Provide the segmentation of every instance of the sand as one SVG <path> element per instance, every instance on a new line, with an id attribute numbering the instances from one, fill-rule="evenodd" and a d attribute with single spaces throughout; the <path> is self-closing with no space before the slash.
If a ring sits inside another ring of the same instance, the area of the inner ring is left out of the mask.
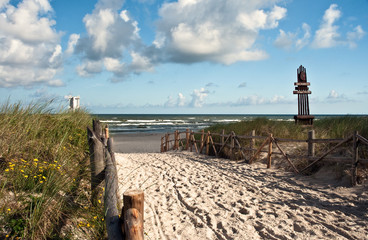
<path id="1" fill-rule="evenodd" d="M 112 136 L 114 143 L 114 152 L 127 153 L 136 153 L 138 152 L 143 153 L 148 153 L 159 152 L 160 150 L 161 138 L 163 134 L 155 133 L 130 133 L 128 134 L 113 134 Z"/>
<path id="2" fill-rule="evenodd" d="M 228 160 L 209 157 L 186 152 L 170 152 L 166 153 L 120 153 L 116 154 L 121 192 L 131 189 L 143 189 L 145 194 L 145 209 L 144 230 L 146 234 L 145 239 L 324 239 L 368 239 L 368 186 L 360 186 L 352 188 L 343 187 L 337 183 L 291 173 L 278 169 L 267 169 L 265 165 L 258 163 L 252 165 L 244 164 L 237 164 Z"/>

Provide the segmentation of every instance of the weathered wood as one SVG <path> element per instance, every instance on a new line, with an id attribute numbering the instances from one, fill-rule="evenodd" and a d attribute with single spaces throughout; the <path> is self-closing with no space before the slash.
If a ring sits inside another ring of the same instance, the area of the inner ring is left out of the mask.
<path id="1" fill-rule="evenodd" d="M 114 166 L 115 175 L 116 189 L 117 205 L 118 209 L 121 209 L 122 207 L 122 203 L 121 196 L 118 185 L 119 183 L 117 172 L 117 168 L 115 156 L 113 149 L 113 138 L 109 138 L 107 143 L 107 147 L 108 151 L 110 154 L 112 162 Z"/>
<path id="2" fill-rule="evenodd" d="M 201 137 L 200 148 L 200 152 L 201 154 L 204 146 L 204 130 L 201 131 Z"/>
<path id="3" fill-rule="evenodd" d="M 243 148 L 236 137 L 234 137 L 235 143 L 237 144 L 238 148 L 241 153 L 243 158 L 244 158 L 245 161 L 246 159 L 246 157 L 243 151 Z"/>
<path id="4" fill-rule="evenodd" d="M 104 180 L 105 176 L 104 177 L 105 172 L 104 147 L 104 145 L 101 140 L 96 135 L 93 130 L 91 130 L 88 126 L 87 128 L 87 132 L 89 148 L 90 156 L 91 181 L 91 201 L 96 207 L 98 198 L 102 191 L 102 189 L 97 187 Z"/>
<path id="5" fill-rule="evenodd" d="M 270 140 L 268 137 L 262 144 L 254 155 L 249 161 L 249 164 L 252 164 L 254 160 L 258 155 L 261 151 L 264 146 L 269 142 L 267 141 L 271 141 Z"/>
<path id="6" fill-rule="evenodd" d="M 358 151 L 359 140 L 357 136 L 358 136 L 358 132 L 356 130 L 353 135 L 353 153 L 352 160 L 351 165 L 352 163 L 351 170 L 351 182 L 352 186 L 356 186 L 357 182 L 357 169 L 359 152 Z"/>
<path id="7" fill-rule="evenodd" d="M 362 136 L 361 135 L 357 135 L 357 137 L 361 143 L 368 145 L 368 140 Z"/>
<path id="8" fill-rule="evenodd" d="M 194 134 L 194 131 L 192 135 L 192 140 L 195 147 L 196 153 L 198 153 L 198 149 L 196 141 Z"/>
<path id="9" fill-rule="evenodd" d="M 166 153 L 169 149 L 169 134 L 165 134 L 165 149 L 164 147 L 165 151 Z"/>
<path id="10" fill-rule="evenodd" d="M 299 173 L 299 172 L 295 166 L 288 157 L 286 153 L 285 155 L 285 153 L 281 148 L 277 142 L 275 138 L 272 138 L 272 140 L 275 144 L 277 148 L 278 148 L 281 153 L 292 167 L 295 173 Z"/>
<path id="11" fill-rule="evenodd" d="M 254 149 L 255 145 L 255 138 L 254 138 L 256 133 L 255 130 L 252 130 L 251 133 L 250 132 L 252 138 L 250 140 L 250 149 Z M 255 152 L 255 151 L 252 150 L 251 153 L 251 158 L 252 158 Z"/>
<path id="12" fill-rule="evenodd" d="M 336 145 L 332 148 L 326 152 L 320 157 L 316 160 L 310 164 L 302 170 L 299 172 L 303 172 L 321 160 L 325 157 L 330 153 L 336 149 L 340 146 L 346 143 L 347 142 L 352 140 L 352 136 L 349 137 L 343 141 Z"/>
<path id="13" fill-rule="evenodd" d="M 127 219 L 126 216 L 132 216 L 126 214 L 128 210 L 133 208 L 137 210 L 141 214 L 142 220 L 142 225 L 144 221 L 144 192 L 141 190 L 137 190 L 133 189 L 131 190 L 127 190 L 123 195 L 123 205 L 122 212 L 121 216 L 123 225 L 125 225 L 121 228 L 124 229 L 124 234 L 125 234 L 129 231 L 125 231 L 126 228 L 127 230 L 126 224 L 132 220 Z M 143 232 L 143 225 L 142 227 L 142 234 Z"/>
<path id="14" fill-rule="evenodd" d="M 105 216 L 105 220 L 108 237 L 109 240 L 118 240 L 122 239 L 122 232 L 121 225 L 119 219 L 119 211 L 117 207 L 119 205 L 117 196 L 118 188 L 118 183 L 117 179 L 116 166 L 114 165 L 109 151 L 105 151 L 106 163 L 105 186 L 104 202 Z"/>
<path id="15" fill-rule="evenodd" d="M 222 146 L 219 151 L 219 154 L 221 152 L 226 145 L 226 144 L 230 138 L 231 137 L 231 133 L 227 138 Z"/>
<path id="16" fill-rule="evenodd" d="M 267 164 L 267 168 L 271 168 L 272 154 L 272 144 L 273 140 L 272 142 L 273 136 L 272 134 L 273 133 L 269 134 L 269 140 L 270 138 L 268 149 Z"/>
<path id="17" fill-rule="evenodd" d="M 209 136 L 214 152 L 216 157 L 218 156 L 217 151 L 215 145 L 213 141 L 213 139 L 210 133 Z"/>
<path id="18" fill-rule="evenodd" d="M 206 137 L 206 155 L 209 155 L 209 150 L 210 138 L 209 140 L 210 136 L 210 131 L 208 131 Z"/>
<path id="19" fill-rule="evenodd" d="M 230 149 L 230 159 L 233 159 L 234 157 L 234 146 L 235 148 L 234 140 L 234 136 L 235 134 L 232 130 L 231 134 Z"/>
<path id="20" fill-rule="evenodd" d="M 143 218 L 141 214 L 138 210 L 134 208 L 131 208 L 126 211 L 124 218 L 126 220 L 124 221 L 125 239 L 128 240 L 143 240 L 144 238 L 143 225 Z"/>
<path id="21" fill-rule="evenodd" d="M 189 129 L 186 129 L 186 144 L 185 149 L 188 150 L 189 148 L 190 134 L 190 133 Z"/>
<path id="22" fill-rule="evenodd" d="M 161 141 L 160 150 L 161 153 L 164 152 L 164 137 L 161 137 Z"/>
<path id="23" fill-rule="evenodd" d="M 177 129 L 175 132 L 175 136 L 174 134 L 175 138 L 175 141 L 174 150 L 178 150 L 179 148 L 179 133 Z"/>
<path id="24" fill-rule="evenodd" d="M 100 121 L 96 119 L 93 119 L 92 123 L 93 125 L 93 132 L 94 132 L 96 137 L 100 140 L 102 139 L 102 129 Z"/>
<path id="25" fill-rule="evenodd" d="M 313 140 L 315 137 L 315 132 L 314 130 L 310 130 L 308 133 L 308 157 L 314 157 L 315 153 L 315 146 L 313 142 Z"/>
<path id="26" fill-rule="evenodd" d="M 225 141 L 225 129 L 222 129 L 221 138 L 221 145 L 223 145 Z"/>

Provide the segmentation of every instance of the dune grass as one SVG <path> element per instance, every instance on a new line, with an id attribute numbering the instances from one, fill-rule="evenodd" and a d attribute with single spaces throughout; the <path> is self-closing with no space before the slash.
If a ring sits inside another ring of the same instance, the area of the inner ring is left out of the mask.
<path id="1" fill-rule="evenodd" d="M 7 239 L 65 239 L 100 239 L 104 231 L 103 214 L 103 207 L 95 208 L 90 204 L 90 175 L 88 171 L 89 164 L 88 147 L 86 132 L 86 127 L 91 124 L 91 117 L 86 111 L 57 111 L 51 107 L 50 102 L 25 105 L 18 103 L 12 104 L 8 102 L 0 106 L 0 200 L 0 239 Z"/>
<path id="2" fill-rule="evenodd" d="M 297 125 L 293 122 L 287 121 L 279 121 L 269 120 L 266 118 L 257 118 L 253 120 L 227 124 L 220 124 L 212 126 L 206 129 L 206 131 L 210 131 L 216 133 L 220 133 L 224 128 L 226 135 L 232 131 L 233 131 L 238 135 L 248 135 L 252 130 L 256 130 L 256 135 L 261 136 L 266 136 L 270 133 L 279 138 L 302 139 L 307 139 L 308 131 L 313 129 L 315 130 L 316 138 L 343 138 L 351 134 L 355 131 L 357 131 L 364 136 L 368 136 L 368 117 L 363 116 L 359 117 L 353 116 L 343 116 L 341 117 L 337 117 L 325 118 L 314 121 L 314 126 L 305 126 Z"/>

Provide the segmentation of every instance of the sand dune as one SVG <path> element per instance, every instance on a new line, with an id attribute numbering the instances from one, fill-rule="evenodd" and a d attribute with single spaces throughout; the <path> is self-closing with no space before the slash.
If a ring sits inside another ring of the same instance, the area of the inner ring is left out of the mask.
<path id="1" fill-rule="evenodd" d="M 252 165 L 244 164 L 238 164 L 222 159 L 218 159 L 186 152 L 171 152 L 167 153 L 142 153 L 116 154 L 121 193 L 130 188 L 143 189 L 145 194 L 145 217 L 144 230 L 146 234 L 146 239 L 368 239 L 368 196 L 367 185 L 354 188 L 347 188 L 332 184 L 322 183 L 310 177 L 299 176 L 276 169 L 266 169 L 265 165 L 257 164 Z"/>

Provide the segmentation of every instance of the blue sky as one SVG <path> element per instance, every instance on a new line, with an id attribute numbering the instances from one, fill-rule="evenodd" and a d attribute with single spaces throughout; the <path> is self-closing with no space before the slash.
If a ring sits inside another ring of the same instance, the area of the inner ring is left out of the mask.
<path id="1" fill-rule="evenodd" d="M 67 105 L 66 96 L 81 96 L 81 105 L 93 113 L 182 113 L 195 114 L 199 113 L 262 114 L 297 114 L 297 97 L 292 93 L 296 79 L 296 70 L 301 64 L 306 67 L 311 92 L 310 101 L 311 114 L 368 114 L 368 79 L 367 75 L 368 35 L 368 0 L 323 0 L 180 0 L 176 1 L 134 0 L 0 0 L 0 101 L 6 100 L 27 102 L 55 98 L 59 104 Z"/>

